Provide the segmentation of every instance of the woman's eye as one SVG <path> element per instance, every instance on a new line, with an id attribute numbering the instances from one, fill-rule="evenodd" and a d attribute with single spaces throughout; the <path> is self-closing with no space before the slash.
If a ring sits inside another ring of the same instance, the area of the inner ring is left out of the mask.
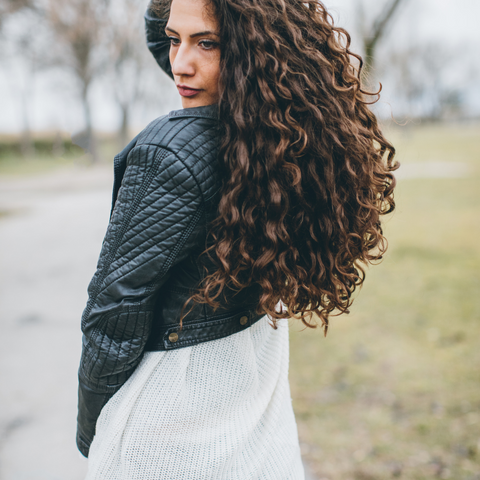
<path id="1" fill-rule="evenodd" d="M 168 37 L 170 41 L 171 45 L 178 45 L 179 43 L 179 39 L 175 37 Z"/>
<path id="2" fill-rule="evenodd" d="M 202 46 L 203 49 L 208 50 L 215 48 L 217 45 L 217 43 L 212 41 L 207 40 L 203 40 L 198 43 Z"/>

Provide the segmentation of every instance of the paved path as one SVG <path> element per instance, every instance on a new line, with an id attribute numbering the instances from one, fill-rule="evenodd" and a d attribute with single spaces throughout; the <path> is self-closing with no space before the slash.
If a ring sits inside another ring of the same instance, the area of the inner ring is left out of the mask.
<path id="1" fill-rule="evenodd" d="M 80 352 L 79 320 L 87 298 L 86 288 L 95 268 L 110 210 L 111 167 L 68 169 L 30 179 L 10 180 L 0 179 L 0 314 L 0 374 L 2 379 L 0 419 L 0 480 L 79 480 L 85 477 L 86 465 L 79 457 L 75 446 L 76 374 Z"/>
<path id="2" fill-rule="evenodd" d="M 94 272 L 110 211 L 112 176 L 112 169 L 109 165 L 92 168 L 78 167 L 57 171 L 51 174 L 15 180 L 0 177 L 0 373 L 2 380 L 0 395 L 0 480 L 79 480 L 85 477 L 86 462 L 80 458 L 75 445 L 75 426 L 77 385 L 76 374 L 80 353 L 81 334 L 79 328 L 80 317 L 87 299 L 86 288 Z"/>

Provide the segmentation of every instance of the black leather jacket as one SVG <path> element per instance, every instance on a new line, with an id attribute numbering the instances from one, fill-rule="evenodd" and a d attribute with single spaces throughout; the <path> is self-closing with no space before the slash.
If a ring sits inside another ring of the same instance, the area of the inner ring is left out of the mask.
<path id="1" fill-rule="evenodd" d="M 259 284 L 255 284 L 235 295 L 229 290 L 220 308 L 215 311 L 207 305 L 199 304 L 185 317 L 182 331 L 178 332 L 178 322 L 182 305 L 201 280 L 215 266 L 207 261 L 200 263 L 199 256 L 206 246 L 208 224 L 217 213 L 220 183 L 217 155 L 218 130 L 217 105 L 176 110 L 154 121 L 142 132 L 115 158 L 112 212 L 95 273 L 88 287 L 88 301 L 82 317 L 83 344 L 79 373 L 79 394 L 77 444 L 80 451 L 87 456 L 101 409 L 121 387 L 137 367 L 145 350 L 165 350 L 184 347 L 230 335 L 248 327 L 262 317 L 255 312 L 261 294 Z M 148 32 L 148 18 L 147 14 L 147 37 L 152 48 L 152 36 Z"/>

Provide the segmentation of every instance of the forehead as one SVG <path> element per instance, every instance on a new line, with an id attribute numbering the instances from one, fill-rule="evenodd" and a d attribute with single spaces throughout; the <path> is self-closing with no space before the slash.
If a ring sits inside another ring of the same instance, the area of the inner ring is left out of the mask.
<path id="1" fill-rule="evenodd" d="M 180 33 L 191 34 L 201 31 L 218 31 L 218 27 L 216 19 L 209 13 L 208 4 L 205 0 L 173 0 L 171 4 L 168 26 Z"/>

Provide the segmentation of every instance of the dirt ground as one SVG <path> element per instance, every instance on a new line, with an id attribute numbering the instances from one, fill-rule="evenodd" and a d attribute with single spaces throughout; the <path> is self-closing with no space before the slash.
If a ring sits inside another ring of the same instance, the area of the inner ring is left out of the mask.
<path id="1" fill-rule="evenodd" d="M 112 167 L 108 165 L 93 167 L 75 166 L 32 177 L 0 177 L 0 373 L 2 380 L 0 418 L 0 480 L 81 480 L 86 474 L 86 461 L 80 457 L 75 444 L 77 389 L 76 375 L 81 347 L 80 317 L 87 299 L 87 286 L 94 272 L 102 241 L 108 222 L 111 203 Z M 306 480 L 314 480 L 308 475 Z"/>

